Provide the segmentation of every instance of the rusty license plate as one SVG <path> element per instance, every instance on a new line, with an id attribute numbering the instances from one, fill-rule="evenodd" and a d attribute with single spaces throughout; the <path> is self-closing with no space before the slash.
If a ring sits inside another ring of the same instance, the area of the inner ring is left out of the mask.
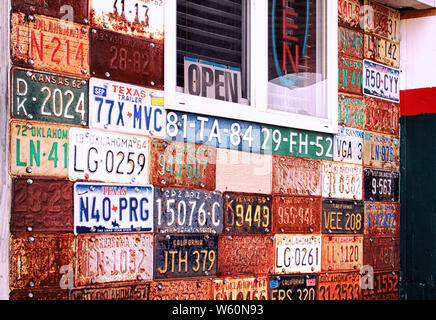
<path id="1" fill-rule="evenodd" d="M 365 33 L 372 33 L 380 37 L 386 38 L 392 41 L 399 43 L 400 41 L 400 17 L 401 19 L 400 11 L 380 4 L 372 0 L 364 0 L 364 27 Z"/>
<path id="2" fill-rule="evenodd" d="M 396 68 L 400 68 L 400 44 L 374 35 L 369 34 L 365 34 L 364 39 L 364 57 L 389 66 Z"/>
<path id="3" fill-rule="evenodd" d="M 338 15 L 339 25 L 342 25 L 356 29 L 363 29 L 361 22 L 361 6 L 362 8 L 361 0 L 338 0 Z"/>
<path id="4" fill-rule="evenodd" d="M 357 94 L 357 95 L 362 94 L 362 84 L 363 60 L 349 57 L 340 54 L 339 57 L 338 68 L 339 86 L 338 88 L 340 93 L 344 93 Z"/>
<path id="5" fill-rule="evenodd" d="M 215 190 L 216 182 L 216 164 L 217 152 L 215 147 L 163 140 L 155 139 L 151 143 L 151 183 L 158 186 L 185 187 L 200 189 L 205 189 L 211 191 Z"/>
<path id="6" fill-rule="evenodd" d="M 363 280 L 364 288 L 362 288 L 362 300 L 399 300 L 399 279 L 400 275 L 398 270 L 393 271 L 385 272 L 377 272 L 370 276 L 363 275 L 364 279 Z"/>
<path id="7" fill-rule="evenodd" d="M 274 236 L 274 274 L 299 273 L 312 273 L 321 271 L 321 260 L 322 262 L 321 253 L 321 235 L 297 235 L 279 234 Z"/>
<path id="8" fill-rule="evenodd" d="M 73 232 L 73 195 L 72 193 L 73 183 L 69 181 L 65 180 L 31 179 L 19 178 L 21 179 L 13 179 L 13 195 L 11 221 L 11 231 L 15 233 L 24 232 L 59 232 L 68 233 Z"/>
<path id="9" fill-rule="evenodd" d="M 153 275 L 153 234 L 119 234 L 77 235 L 76 270 L 76 287 L 125 281 L 136 281 L 151 280 Z"/>
<path id="10" fill-rule="evenodd" d="M 87 300 L 92 301 L 115 300 L 148 300 L 149 287 L 149 283 L 143 284 L 126 284 L 113 284 L 110 286 L 95 286 L 83 288 L 79 288 L 75 289 L 69 291 L 68 300 Z"/>
<path id="11" fill-rule="evenodd" d="M 269 300 L 290 301 L 292 300 L 297 301 L 310 301 L 317 300 L 318 276 L 317 274 L 303 274 L 299 275 L 292 275 L 270 276 L 269 279 Z"/>
<path id="12" fill-rule="evenodd" d="M 216 279 L 212 280 L 212 299 L 215 300 L 253 300 L 251 301 L 260 300 L 268 300 L 268 277 L 252 277 L 230 278 Z"/>
<path id="13" fill-rule="evenodd" d="M 388 135 L 373 133 L 369 132 L 365 132 L 364 142 L 363 163 L 365 167 L 368 167 L 380 169 L 388 169 L 399 170 L 400 166 L 400 144 L 398 139 L 392 136 Z"/>
<path id="14" fill-rule="evenodd" d="M 154 199 L 154 221 L 155 233 L 207 233 L 220 234 L 223 228 L 223 200 L 220 192 L 181 188 L 164 188 L 156 187 Z"/>
<path id="15" fill-rule="evenodd" d="M 365 226 L 364 201 L 328 199 L 324 199 L 322 203 L 322 208 L 323 212 L 322 217 L 322 233 L 327 234 L 363 234 Z"/>
<path id="16" fill-rule="evenodd" d="M 92 28 L 90 36 L 90 52 L 91 76 L 94 77 L 148 87 L 159 90 L 163 90 L 163 40 L 148 40 L 136 37 L 125 35 L 121 33 Z"/>
<path id="17" fill-rule="evenodd" d="M 254 276 L 266 275 L 272 272 L 273 260 L 274 259 L 273 238 L 269 235 L 250 235 L 240 236 L 242 235 L 227 236 L 223 235 L 219 237 L 218 248 L 219 253 L 218 260 L 218 276 L 225 276 L 248 275 Z"/>
<path id="18" fill-rule="evenodd" d="M 322 204 L 321 197 L 307 197 L 273 196 L 272 213 L 273 214 L 272 221 L 272 234 L 285 233 L 320 233 L 321 223 L 321 210 Z"/>
<path id="19" fill-rule="evenodd" d="M 365 130 L 367 131 L 378 132 L 395 136 L 399 136 L 400 109 L 400 105 L 398 104 L 375 98 L 369 97 L 365 97 L 365 105 L 366 115 Z"/>
<path id="20" fill-rule="evenodd" d="M 364 201 L 387 202 L 398 202 L 400 198 L 399 197 L 399 187 L 400 172 L 396 171 L 369 169 L 364 168 Z"/>
<path id="21" fill-rule="evenodd" d="M 19 289 L 30 288 L 34 289 L 45 288 L 59 288 L 60 282 L 63 276 L 60 272 L 62 267 L 66 266 L 73 271 L 74 265 L 74 253 L 75 247 L 73 234 L 64 234 L 60 235 L 48 234 L 16 234 L 11 236 L 10 249 L 10 287 Z"/>
<path id="22" fill-rule="evenodd" d="M 400 203 L 385 203 L 369 202 L 365 202 L 365 234 L 378 235 L 390 235 L 399 236 L 400 226 Z"/>
<path id="23" fill-rule="evenodd" d="M 364 258 L 363 263 L 372 267 L 376 271 L 389 271 L 397 269 L 400 267 L 400 241 L 399 237 L 385 236 L 380 236 L 378 235 L 374 236 L 365 236 L 364 241 Z"/>
<path id="24" fill-rule="evenodd" d="M 339 127 L 339 133 L 335 136 L 334 145 L 334 161 L 362 165 L 363 161 L 363 141 L 364 131 L 351 128 Z"/>
<path id="25" fill-rule="evenodd" d="M 338 34 L 339 42 L 338 51 L 342 54 L 359 59 L 363 59 L 364 49 L 364 34 L 361 32 L 357 32 L 353 30 L 339 26 L 338 30 Z"/>
<path id="26" fill-rule="evenodd" d="M 342 94 L 338 96 L 338 101 L 339 107 L 338 124 L 345 127 L 353 128 L 363 130 L 366 122 L 366 115 L 364 101 L 363 97 L 361 96 L 346 94 Z"/>
<path id="27" fill-rule="evenodd" d="M 360 300 L 362 295 L 361 288 L 361 276 L 359 272 L 352 272 L 348 273 L 323 273 L 319 274 L 318 283 L 318 300 Z"/>
<path id="28" fill-rule="evenodd" d="M 334 235 L 326 236 L 322 235 L 322 272 L 341 271 L 355 271 L 360 269 L 364 260 L 363 241 L 363 236 Z"/>
<path id="29" fill-rule="evenodd" d="M 316 160 L 303 159 L 291 157 L 273 155 L 273 195 L 280 195 L 313 196 L 321 196 L 322 189 L 321 180 L 321 162 Z"/>
<path id="30" fill-rule="evenodd" d="M 224 228 L 224 233 L 237 234 L 267 234 L 271 232 L 272 210 L 272 201 L 271 196 L 267 195 L 255 194 L 233 193 L 228 192 L 223 194 L 224 210 L 225 223 Z"/>
<path id="31" fill-rule="evenodd" d="M 198 300 L 211 300 L 211 282 L 209 279 L 205 280 L 199 279 L 194 280 L 188 280 L 166 281 L 155 281 L 150 283 L 150 287 L 149 300 L 191 300 L 189 301 Z"/>
<path id="32" fill-rule="evenodd" d="M 11 58 L 14 64 L 29 68 L 56 73 L 80 76 L 89 76 L 89 29 L 87 26 L 69 22 L 62 20 L 36 15 L 29 17 L 22 13 L 13 13 L 11 17 Z"/>
<path id="33" fill-rule="evenodd" d="M 40 176 L 64 178 L 68 178 L 68 134 L 72 127 L 65 125 L 13 120 L 10 123 L 10 174 L 13 176 Z"/>
<path id="34" fill-rule="evenodd" d="M 362 166 L 335 162 L 323 162 L 322 169 L 323 184 L 322 193 L 323 197 L 328 198 L 345 199 L 362 200 L 363 196 L 362 191 L 363 187 L 362 182 Z"/>
<path id="35" fill-rule="evenodd" d="M 68 300 L 68 291 L 61 289 L 39 289 L 35 290 L 29 289 L 23 289 L 21 290 L 13 290 L 10 292 L 9 299 L 13 301 L 33 300 L 36 301 L 47 301 Z"/>

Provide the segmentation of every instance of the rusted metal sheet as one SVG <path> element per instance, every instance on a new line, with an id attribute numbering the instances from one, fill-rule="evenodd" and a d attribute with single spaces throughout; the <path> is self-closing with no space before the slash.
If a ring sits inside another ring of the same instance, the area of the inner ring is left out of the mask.
<path id="1" fill-rule="evenodd" d="M 365 132 L 364 141 L 363 163 L 365 167 L 368 167 L 382 169 L 387 169 L 400 170 L 400 144 L 398 139 L 392 136 L 368 132 Z"/>
<path id="2" fill-rule="evenodd" d="M 400 203 L 385 203 L 369 202 L 365 202 L 365 234 L 378 235 L 388 235 L 399 236 L 400 228 Z"/>
<path id="3" fill-rule="evenodd" d="M 338 26 L 338 36 L 339 40 L 338 45 L 338 51 L 342 54 L 359 59 L 363 59 L 364 49 L 364 33 Z"/>
<path id="4" fill-rule="evenodd" d="M 158 186 L 185 187 L 208 190 L 211 191 L 215 190 L 216 182 L 216 163 L 217 153 L 216 148 L 208 146 L 156 139 L 151 140 L 151 183 Z"/>
<path id="5" fill-rule="evenodd" d="M 271 233 L 272 209 L 272 200 L 270 195 L 239 193 L 230 193 L 228 192 L 223 194 L 224 210 L 225 223 L 223 232 L 231 234 L 267 234 Z"/>
<path id="6" fill-rule="evenodd" d="M 90 35 L 90 54 L 91 76 L 94 77 L 133 84 L 153 88 L 151 89 L 163 90 L 163 77 L 164 73 L 163 64 L 163 55 L 164 49 L 163 44 L 163 40 L 150 40 L 134 37 L 111 31 L 92 28 Z"/>
<path id="7" fill-rule="evenodd" d="M 16 234 L 11 236 L 10 245 L 10 287 L 19 289 L 30 288 L 59 288 L 60 282 L 63 275 L 60 273 L 61 267 L 66 266 L 72 269 L 74 268 L 74 251 L 75 247 L 73 234 L 54 235 L 50 234 L 45 235 L 41 234 Z"/>
<path id="8" fill-rule="evenodd" d="M 364 256 L 363 263 L 366 265 L 372 266 L 375 271 L 383 271 L 387 270 L 389 271 L 397 269 L 400 267 L 400 237 L 384 236 L 370 236 L 365 236 L 364 241 Z"/>
<path id="9" fill-rule="evenodd" d="M 150 287 L 149 300 L 211 300 L 211 281 L 207 279 L 198 279 L 194 280 L 163 281 L 158 282 L 158 281 L 151 282 Z"/>
<path id="10" fill-rule="evenodd" d="M 335 162 L 322 162 L 322 181 L 323 179 L 322 196 L 325 198 L 362 200 L 363 196 L 362 173 L 363 169 L 362 166 Z"/>
<path id="11" fill-rule="evenodd" d="M 303 274 L 301 275 L 292 275 L 270 276 L 269 279 L 269 296 L 270 300 L 288 301 L 292 300 L 297 301 L 308 301 L 317 300 L 318 276 L 317 274 Z"/>
<path id="12" fill-rule="evenodd" d="M 266 235 L 248 235 L 242 236 L 238 235 L 232 236 L 223 235 L 219 237 L 218 248 L 218 276 L 225 276 L 248 275 L 252 276 L 265 275 L 269 274 L 272 270 L 274 256 L 273 243 L 273 237 Z"/>
<path id="13" fill-rule="evenodd" d="M 181 278 L 205 276 L 212 276 L 216 275 L 218 260 L 218 236 L 211 234 L 173 234 L 161 235 L 159 234 L 155 236 L 154 259 L 154 279 L 160 279 Z"/>
<path id="14" fill-rule="evenodd" d="M 73 195 L 72 193 L 73 183 L 67 180 L 27 179 L 19 178 L 21 179 L 13 179 L 13 189 L 11 221 L 11 231 L 15 233 L 34 232 L 49 232 L 54 233 L 58 232 L 69 233 L 73 233 Z"/>
<path id="15" fill-rule="evenodd" d="M 364 0 L 364 29 L 365 33 L 372 33 L 376 35 L 393 41 L 399 43 L 400 41 L 400 11 L 380 4 L 375 1 L 371 0 Z"/>
<path id="16" fill-rule="evenodd" d="M 137 233 L 139 234 L 124 234 L 77 235 L 76 270 L 75 275 L 76 283 L 76 287 L 124 281 L 142 281 L 151 280 L 153 275 L 153 234 Z"/>
<path id="17" fill-rule="evenodd" d="M 396 68 L 400 68 L 400 44 L 371 34 L 365 34 L 364 39 L 364 57 L 389 66 Z"/>
<path id="18" fill-rule="evenodd" d="M 400 172 L 396 171 L 384 170 L 370 169 L 364 168 L 364 201 L 387 202 L 399 202 L 400 199 L 399 194 L 399 187 Z"/>
<path id="19" fill-rule="evenodd" d="M 45 71 L 71 75 L 84 76 L 89 76 L 89 29 L 87 26 L 38 15 L 27 16 L 22 13 L 13 13 L 11 17 L 11 58 L 13 63 L 23 67 Z"/>
<path id="20" fill-rule="evenodd" d="M 343 25 L 349 27 L 357 29 L 363 29 L 363 25 L 361 23 L 361 9 L 362 5 L 360 0 L 338 0 L 338 17 L 339 25 Z"/>
<path id="21" fill-rule="evenodd" d="M 39 289 L 35 290 L 29 289 L 23 289 L 21 290 L 13 290 L 10 292 L 9 299 L 14 301 L 15 300 L 28 300 L 43 301 L 66 300 L 68 299 L 68 291 L 60 289 Z"/>
<path id="22" fill-rule="evenodd" d="M 399 300 L 399 290 L 400 284 L 399 282 L 400 274 L 398 270 L 393 271 L 385 272 L 377 272 L 370 276 L 364 275 L 365 279 L 363 280 L 365 288 L 362 289 L 362 300 Z"/>
<path id="23" fill-rule="evenodd" d="M 317 196 L 321 196 L 321 161 L 290 157 L 273 155 L 273 186 L 272 190 L 274 195 Z"/>
<path id="24" fill-rule="evenodd" d="M 335 136 L 334 141 L 334 161 L 362 165 L 363 161 L 363 141 L 364 131 L 351 128 L 339 127 L 339 133 Z"/>
<path id="25" fill-rule="evenodd" d="M 361 276 L 359 272 L 352 272 L 348 273 L 323 273 L 319 274 L 318 283 L 318 300 L 360 300 L 362 295 L 361 290 Z"/>
<path id="26" fill-rule="evenodd" d="M 346 94 L 340 94 L 338 98 L 339 106 L 338 124 L 342 126 L 363 130 L 366 122 L 366 116 L 364 100 L 362 96 Z"/>
<path id="27" fill-rule="evenodd" d="M 378 132 L 395 136 L 399 136 L 400 109 L 400 105 L 398 104 L 375 98 L 371 97 L 365 97 L 365 105 L 366 115 L 365 130 L 367 131 Z"/>
<path id="28" fill-rule="evenodd" d="M 223 279 L 217 278 L 212 281 L 212 299 L 215 300 L 268 300 L 268 277 L 250 277 L 232 278 L 224 278 Z"/>
<path id="29" fill-rule="evenodd" d="M 322 233 L 327 234 L 363 234 L 365 226 L 364 201 L 328 199 L 324 199 L 322 202 Z"/>
<path id="30" fill-rule="evenodd" d="M 18 121 L 14 120 L 10 122 L 10 174 L 13 176 L 41 176 L 63 178 L 68 178 L 68 134 L 71 127 L 66 125 L 32 122 Z"/>
<path id="31" fill-rule="evenodd" d="M 363 236 L 354 236 L 334 235 L 328 236 L 323 234 L 322 239 L 322 260 L 321 264 L 323 272 L 340 271 L 357 271 L 362 267 L 364 259 L 363 254 L 364 256 Z"/>
<path id="32" fill-rule="evenodd" d="M 274 274 L 299 273 L 312 273 L 321 271 L 321 235 L 295 235 L 279 234 L 274 236 Z"/>
<path id="33" fill-rule="evenodd" d="M 31 15 L 35 14 L 71 21 L 78 23 L 87 24 L 88 22 L 88 0 L 71 0 L 67 1 L 63 0 L 12 0 L 11 3 L 13 12 L 22 12 Z"/>
<path id="34" fill-rule="evenodd" d="M 150 285 L 149 283 L 142 283 L 140 284 L 136 283 L 132 284 L 126 283 L 120 284 L 113 284 L 110 286 L 92 286 L 84 288 L 76 288 L 69 291 L 68 300 L 90 300 L 94 301 L 101 300 L 148 300 L 149 289 Z"/>
<path id="35" fill-rule="evenodd" d="M 345 56 L 346 55 L 339 54 L 338 70 L 339 84 L 338 91 L 341 93 L 362 94 L 362 81 L 363 61 L 362 59 L 358 59 Z"/>
<path id="36" fill-rule="evenodd" d="M 273 214 L 272 221 L 272 234 L 285 233 L 319 233 L 321 229 L 321 213 L 322 201 L 320 197 L 305 197 L 273 196 L 272 213 Z"/>

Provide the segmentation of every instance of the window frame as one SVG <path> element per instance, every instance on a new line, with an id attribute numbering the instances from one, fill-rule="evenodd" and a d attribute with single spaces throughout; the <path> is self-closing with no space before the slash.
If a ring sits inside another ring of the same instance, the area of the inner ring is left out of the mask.
<path id="1" fill-rule="evenodd" d="M 268 36 L 269 31 L 268 24 L 268 1 L 248 0 L 247 17 L 248 21 L 247 36 L 248 55 L 247 60 L 248 71 L 249 105 L 235 103 L 191 95 L 177 91 L 177 0 L 164 1 L 165 27 L 164 73 L 165 77 L 164 86 L 165 108 L 170 110 L 245 121 L 266 125 L 285 127 L 332 134 L 337 134 L 338 130 L 338 12 L 337 1 L 326 1 L 326 39 L 327 91 L 327 98 L 328 118 L 324 119 L 310 116 L 273 110 L 268 108 Z M 252 33 L 256 37 L 251 37 Z"/>

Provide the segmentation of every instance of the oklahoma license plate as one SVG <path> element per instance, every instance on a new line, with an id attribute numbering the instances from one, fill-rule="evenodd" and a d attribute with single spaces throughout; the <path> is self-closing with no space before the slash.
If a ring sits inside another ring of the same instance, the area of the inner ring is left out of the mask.
<path id="1" fill-rule="evenodd" d="M 384 170 L 364 169 L 364 201 L 389 202 L 399 202 L 399 188 L 400 172 L 388 170 Z"/>
<path id="2" fill-rule="evenodd" d="M 232 300 L 268 300 L 268 277 L 256 277 L 258 278 L 250 277 L 235 277 L 233 278 L 227 277 L 222 279 L 220 278 L 214 279 L 212 283 L 212 300 L 225 300 L 227 301 Z"/>
<path id="3" fill-rule="evenodd" d="M 322 235 L 322 249 L 323 253 L 322 258 L 322 271 L 328 272 L 333 271 L 358 271 L 362 267 L 364 258 L 363 249 L 363 236 L 348 236 L 340 235 L 326 236 Z"/>
<path id="4" fill-rule="evenodd" d="M 362 165 L 363 157 L 363 138 L 364 132 L 361 130 L 353 129 L 351 128 L 339 127 L 339 134 L 335 136 L 334 151 L 334 161 L 338 161 L 340 162 L 358 164 Z"/>
<path id="5" fill-rule="evenodd" d="M 364 95 L 370 96 L 390 101 L 397 103 L 400 102 L 400 70 L 396 69 L 374 62 L 367 60 L 363 60 L 363 91 Z"/>
<path id="6" fill-rule="evenodd" d="M 326 198 L 351 199 L 358 200 L 362 200 L 362 166 L 350 164 L 346 164 L 337 162 L 323 162 L 322 167 L 322 196 Z"/>
<path id="7" fill-rule="evenodd" d="M 363 163 L 365 167 L 371 167 L 381 169 L 388 169 L 399 170 L 400 166 L 400 144 L 398 139 L 392 136 L 388 135 L 373 133 L 369 132 L 365 132 L 364 143 Z"/>

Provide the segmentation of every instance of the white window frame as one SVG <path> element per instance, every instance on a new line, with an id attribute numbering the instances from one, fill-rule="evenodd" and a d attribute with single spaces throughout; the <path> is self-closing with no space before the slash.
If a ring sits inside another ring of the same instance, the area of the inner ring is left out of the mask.
<path id="1" fill-rule="evenodd" d="M 338 130 L 338 15 L 337 1 L 326 0 L 327 31 L 326 48 L 327 59 L 326 63 L 328 84 L 327 89 L 327 98 L 328 118 L 324 119 L 310 116 L 284 112 L 267 109 L 268 97 L 268 0 L 247 0 L 248 6 L 248 57 L 250 97 L 250 106 L 192 95 L 185 93 L 177 92 L 177 5 L 176 0 L 165 0 L 165 51 L 164 55 L 165 71 L 164 91 L 165 95 L 165 108 L 171 110 L 246 121 L 267 125 L 286 127 L 333 134 L 337 134 Z"/>

